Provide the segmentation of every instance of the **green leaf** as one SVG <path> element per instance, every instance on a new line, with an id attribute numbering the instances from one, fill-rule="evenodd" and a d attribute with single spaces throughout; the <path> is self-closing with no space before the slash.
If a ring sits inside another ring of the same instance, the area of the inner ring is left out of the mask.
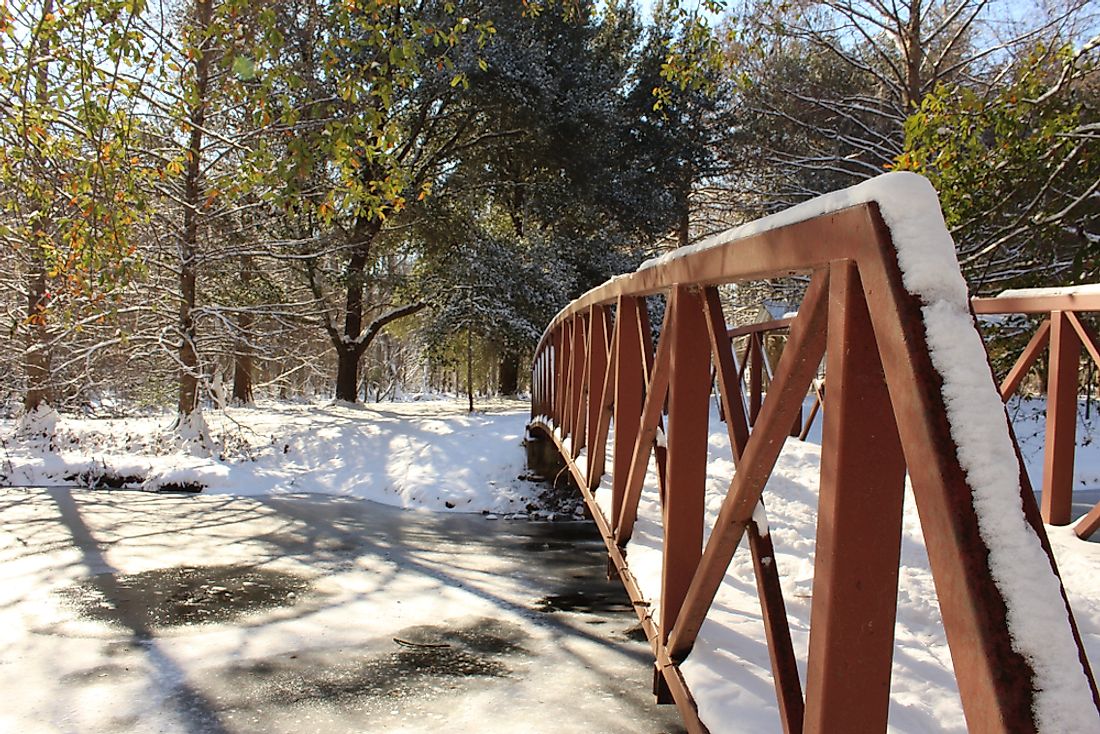
<path id="1" fill-rule="evenodd" d="M 241 79 L 247 81 L 255 78 L 256 74 L 254 59 L 244 56 L 235 56 L 232 63 L 232 67 L 233 73 Z"/>

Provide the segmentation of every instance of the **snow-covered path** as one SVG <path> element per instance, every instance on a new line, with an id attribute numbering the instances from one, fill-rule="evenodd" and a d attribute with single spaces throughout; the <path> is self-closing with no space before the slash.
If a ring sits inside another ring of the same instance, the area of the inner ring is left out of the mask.
<path id="1" fill-rule="evenodd" d="M 674 708 L 655 706 L 649 694 L 649 647 L 629 634 L 636 620 L 622 591 L 604 579 L 602 544 L 587 524 L 489 520 L 483 517 L 408 512 L 353 498 L 296 495 L 254 498 L 205 495 L 191 497 L 58 490 L 6 491 L 0 498 L 0 593 L 0 731 L 25 734 L 102 732 L 431 732 L 441 727 L 460 732 L 591 732 L 682 732 Z M 189 625 L 205 615 L 215 621 Z"/>

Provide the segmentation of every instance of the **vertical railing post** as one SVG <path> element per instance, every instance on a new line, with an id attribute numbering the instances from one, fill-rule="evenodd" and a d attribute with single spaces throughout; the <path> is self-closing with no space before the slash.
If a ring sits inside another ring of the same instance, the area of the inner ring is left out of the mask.
<path id="1" fill-rule="evenodd" d="M 557 382 L 558 364 L 560 360 L 560 342 L 559 337 L 560 329 L 554 328 L 550 335 L 550 342 L 552 353 L 552 358 L 550 362 L 544 379 L 547 383 L 547 390 L 546 413 L 551 419 L 552 423 L 556 425 L 558 421 L 556 413 L 557 399 Z"/>
<path id="2" fill-rule="evenodd" d="M 566 416 L 563 434 L 569 436 L 572 444 L 576 443 L 576 408 L 578 401 L 578 394 L 580 386 L 579 365 L 583 357 L 583 348 L 578 350 L 578 339 L 580 332 L 580 318 L 575 315 L 569 321 L 570 327 L 566 337 L 569 342 L 569 352 L 570 358 L 567 381 Z"/>
<path id="3" fill-rule="evenodd" d="M 532 366 L 531 391 L 531 408 L 530 415 L 532 419 L 542 413 L 541 408 L 541 403 L 543 397 L 541 387 L 541 352 L 537 351 Z"/>
<path id="4" fill-rule="evenodd" d="M 668 408 L 666 500 L 664 506 L 664 556 L 660 610 L 661 639 L 667 642 L 702 554 L 709 405 L 710 348 L 704 311 L 703 295 L 700 289 L 678 286 L 673 289 L 669 305 L 671 312 L 671 334 L 663 334 L 661 339 L 671 338 Z"/>
<path id="5" fill-rule="evenodd" d="M 881 732 L 886 731 L 896 609 L 905 465 L 889 394 L 859 277 L 853 262 L 840 260 L 831 267 L 826 371 L 832 388 L 829 408 L 824 415 L 820 491 L 807 672 L 805 726 L 806 733 Z"/>
<path id="6" fill-rule="evenodd" d="M 553 393 L 552 376 L 553 365 L 556 358 L 556 349 L 554 341 L 550 340 L 549 344 L 543 354 L 543 360 L 540 378 L 542 394 L 542 413 L 548 415 L 551 410 Z"/>
<path id="7" fill-rule="evenodd" d="M 635 439 L 639 432 L 643 405 L 643 364 L 641 352 L 640 324 L 639 299 L 631 297 L 618 297 L 616 312 L 616 346 L 614 414 L 614 443 L 612 489 L 612 517 L 615 522 L 620 516 L 631 463 Z"/>
<path id="8" fill-rule="evenodd" d="M 749 356 L 750 401 L 749 424 L 754 426 L 759 415 L 762 403 L 763 374 L 763 352 L 761 342 L 761 334 L 752 332 L 749 336 L 750 345 Z"/>
<path id="9" fill-rule="evenodd" d="M 603 448 L 595 445 L 600 439 L 600 421 L 604 404 L 604 387 L 608 363 L 607 324 L 607 309 L 601 305 L 595 305 L 590 308 L 588 333 L 589 355 L 587 364 L 588 378 L 588 397 L 586 434 L 589 442 L 588 461 L 586 475 L 589 481 L 589 488 L 595 488 L 599 483 L 599 477 L 594 474 L 597 470 L 601 475 L 604 467 L 595 465 L 603 462 Z"/>
<path id="10" fill-rule="evenodd" d="M 568 435 L 570 422 L 569 403 L 570 388 L 572 383 L 572 337 L 573 319 L 566 319 L 559 327 L 559 337 L 561 349 L 561 362 L 557 369 L 557 406 L 556 415 L 557 423 L 562 439 Z"/>
<path id="11" fill-rule="evenodd" d="M 537 410 L 540 415 L 547 415 L 546 405 L 547 407 L 548 389 L 546 383 L 546 376 L 552 348 L 548 343 L 538 356 L 538 368 L 536 380 L 536 386 L 538 399 L 536 405 Z"/>
<path id="12" fill-rule="evenodd" d="M 552 360 L 551 355 L 554 350 L 554 342 L 552 333 L 551 333 L 545 347 L 543 354 L 543 367 L 540 378 L 541 390 L 542 398 L 540 402 L 540 413 L 547 416 L 552 415 L 552 389 L 548 382 L 548 377 L 551 373 Z"/>
<path id="13" fill-rule="evenodd" d="M 1051 314 L 1051 325 L 1047 401 L 1047 414 L 1041 506 L 1043 521 L 1055 525 L 1067 525 L 1071 518 L 1077 412 L 1078 380 L 1081 343 L 1064 312 L 1056 311 Z"/>
<path id="14" fill-rule="evenodd" d="M 572 352 L 574 356 L 573 371 L 571 414 L 572 419 L 570 424 L 572 440 L 571 449 L 574 459 L 578 456 L 585 443 L 586 403 L 588 388 L 585 380 L 588 357 L 586 320 L 584 315 L 578 314 L 574 319 L 573 346 Z"/>

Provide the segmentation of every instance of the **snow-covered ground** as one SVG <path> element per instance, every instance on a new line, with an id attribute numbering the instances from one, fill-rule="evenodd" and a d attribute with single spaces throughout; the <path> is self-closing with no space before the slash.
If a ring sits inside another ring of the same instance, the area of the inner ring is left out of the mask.
<path id="1" fill-rule="evenodd" d="M 527 419 L 527 403 L 497 400 L 479 405 L 479 411 L 468 415 L 463 404 L 448 399 L 411 402 L 356 405 L 341 403 L 262 403 L 257 406 L 205 412 L 214 450 L 203 456 L 181 448 L 173 435 L 170 414 L 126 419 L 88 419 L 64 417 L 54 425 L 54 451 L 45 451 L 42 442 L 29 442 L 14 436 L 15 424 L 0 425 L 0 485 L 81 485 L 105 474 L 131 480 L 128 486 L 152 489 L 202 485 L 205 492 L 244 495 L 316 493 L 352 496 L 409 509 L 463 512 L 519 513 L 537 497 L 541 486 L 520 479 L 525 473 L 522 440 Z"/>
<path id="2" fill-rule="evenodd" d="M 56 427 L 55 452 L 12 439 L 13 425 L 0 427 L 4 440 L 0 471 L 11 485 L 72 485 L 91 473 L 141 476 L 148 487 L 200 481 L 209 500 L 245 495 L 294 503 L 297 493 L 320 493 L 367 499 L 408 509 L 491 513 L 495 517 L 526 512 L 540 488 L 519 478 L 525 474 L 521 444 L 528 408 L 522 403 L 498 403 L 471 417 L 456 403 L 428 402 L 361 406 L 265 404 L 206 416 L 218 445 L 214 456 L 203 458 L 175 449 L 163 435 L 167 417 L 109 421 L 63 418 Z M 702 717 L 715 734 L 780 731 L 749 554 L 737 553 L 684 672 L 699 704 Z M 908 498 L 905 512 L 890 731 L 900 732 L 961 731 L 965 728 L 917 516 Z M 805 658 L 812 587 L 820 429 L 805 443 L 789 439 L 765 495 L 796 650 Z M 18 564 L 0 563 L 9 578 L 1 607 L 10 618 L 3 631 L 3 649 L 20 649 L 20 661 L 65 657 L 56 641 L 34 648 L 34 630 L 57 621 L 57 604 L 47 591 L 84 574 L 102 572 L 77 556 L 47 562 L 26 552 L 38 539 L 4 536 L 4 554 L 25 559 Z M 1077 541 L 1070 528 L 1048 529 L 1089 657 L 1100 661 L 1100 590 L 1095 571 L 1100 565 L 1100 544 Z M 630 551 L 631 567 L 654 601 L 660 588 L 660 511 L 653 481 L 647 483 Z M 712 417 L 708 480 L 708 523 L 713 522 L 733 469 L 724 427 Z M 1009 405 L 1033 481 L 1041 479 L 1041 401 Z M 1082 503 L 1100 501 L 1100 443 L 1085 425 L 1080 432 L 1076 483 Z M 231 523 L 218 523 L 219 534 L 211 540 L 195 529 L 197 556 L 218 555 L 232 562 L 246 562 L 251 552 L 247 543 L 235 547 Z M 185 565 L 189 559 L 159 554 L 127 558 L 125 542 L 109 551 L 130 572 L 164 564 Z M 434 583 L 400 589 L 402 598 L 449 594 Z M 52 687 L 44 665 L 28 669 L 48 697 Z M 155 532 L 158 518 L 144 506 L 139 521 Z M 125 526 L 124 500 L 117 499 L 112 522 Z M 21 720 L 0 720 L 14 731 L 28 730 Z M 11 502 L 4 514 L 7 525 L 19 512 Z M 7 655 L 0 671 L 16 674 Z M 360 584 L 353 574 L 340 584 Z M 598 491 L 598 499 L 607 502 L 607 490 Z"/>

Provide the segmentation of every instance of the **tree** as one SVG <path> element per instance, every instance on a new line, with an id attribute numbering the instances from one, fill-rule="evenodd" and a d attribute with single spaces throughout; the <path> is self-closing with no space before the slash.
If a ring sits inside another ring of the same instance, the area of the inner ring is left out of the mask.
<path id="1" fill-rule="evenodd" d="M 633 121 L 633 145 L 636 155 L 652 186 L 661 191 L 661 213 L 673 220 L 675 246 L 684 247 L 692 240 L 691 221 L 694 194 L 725 170 L 719 152 L 723 141 L 722 133 L 731 102 L 729 96 L 730 86 L 721 75 L 718 37 L 704 16 L 677 3 L 656 3 L 635 71 L 635 79 L 628 103 Z M 705 3 L 712 11 L 718 8 L 717 3 Z"/>
<path id="2" fill-rule="evenodd" d="M 204 206 L 205 192 L 204 173 L 205 163 L 203 142 L 211 92 L 211 78 L 216 43 L 213 0 L 194 0 L 192 11 L 193 16 L 185 31 L 185 48 L 191 67 L 186 77 L 184 97 L 188 106 L 185 121 L 187 139 L 184 151 L 184 168 L 182 205 L 183 213 L 182 231 L 179 239 L 180 255 L 179 293 L 180 297 L 179 324 L 180 329 L 179 366 L 180 371 L 178 409 L 181 422 L 189 421 L 198 406 L 199 362 L 195 344 L 196 332 L 194 313 L 196 305 L 196 285 L 199 243 L 200 209 Z"/>
<path id="3" fill-rule="evenodd" d="M 173 10 L 159 4 L 142 18 L 140 28 L 152 53 L 148 64 L 128 70 L 132 77 L 144 79 L 140 92 L 146 157 L 157 169 L 155 222 L 147 234 L 154 289 L 151 295 L 154 324 L 161 332 L 155 340 L 176 376 L 176 429 L 185 439 L 197 439 L 200 450 L 208 443 L 200 409 L 202 386 L 209 378 L 209 361 L 202 353 L 201 317 L 213 315 L 213 309 L 203 303 L 205 279 L 212 274 L 219 259 L 228 257 L 236 208 L 241 188 L 241 150 L 247 151 L 247 136 L 233 122 L 242 103 L 239 75 L 234 65 L 237 51 L 244 45 L 251 12 L 242 0 L 192 0 Z"/>
<path id="4" fill-rule="evenodd" d="M 517 365 L 536 343 L 545 324 L 568 299 L 572 279 L 553 240 L 542 239 L 537 230 L 517 239 L 514 234 L 510 217 L 498 211 L 497 216 L 462 217 L 464 209 L 445 211 L 444 203 L 433 202 L 432 217 L 422 219 L 417 230 L 436 244 L 418 260 L 415 273 L 417 290 L 431 306 L 421 330 L 430 356 L 437 359 L 454 351 L 456 347 L 471 352 L 473 344 L 456 345 L 455 340 L 477 338 L 479 349 L 497 356 L 502 394 L 515 394 L 518 390 L 518 374 L 507 376 L 511 364 Z M 467 376 L 467 386 L 472 385 L 472 376 Z"/>
<path id="5" fill-rule="evenodd" d="M 491 24 L 453 13 L 452 3 L 373 0 L 369 2 L 308 2 L 284 4 L 259 13 L 268 51 L 246 61 L 259 80 L 254 107 L 262 125 L 273 121 L 271 132 L 253 160 L 255 174 L 265 184 L 268 203 L 283 211 L 286 223 L 295 230 L 300 271 L 316 304 L 315 317 L 329 338 L 337 357 L 336 398 L 356 401 L 360 358 L 383 327 L 424 307 L 418 303 L 390 304 L 373 281 L 373 267 L 383 260 L 386 230 L 404 211 L 428 196 L 433 178 L 472 142 L 474 113 L 459 104 L 466 78 L 455 70 L 453 58 L 464 41 L 483 44 L 493 32 Z"/>
<path id="6" fill-rule="evenodd" d="M 1100 49 L 1099 36 L 1076 50 L 1067 45 L 1050 48 L 1040 45 L 1006 73 L 1004 82 L 992 90 L 945 84 L 924 97 L 920 109 L 906 123 L 906 151 L 898 158 L 898 166 L 928 175 L 939 192 L 946 220 L 959 246 L 960 261 L 974 289 L 984 291 L 1011 286 L 1033 286 L 1054 281 L 1093 280 L 1100 274 L 1100 108 L 1096 100 L 1100 82 L 1095 58 Z"/>
<path id="7" fill-rule="evenodd" d="M 493 41 L 476 55 L 462 57 L 470 85 L 462 102 L 478 112 L 479 145 L 466 148 L 460 159 L 432 184 L 432 201 L 415 219 L 413 238 L 426 253 L 417 274 L 426 284 L 426 300 L 456 313 L 466 302 L 448 303 L 447 292 L 489 289 L 498 305 L 477 312 L 492 319 L 493 328 L 475 333 L 498 358 L 499 391 L 507 395 L 517 392 L 520 364 L 541 333 L 541 327 L 566 301 L 618 273 L 634 268 L 656 239 L 673 229 L 680 219 L 676 195 L 682 179 L 682 151 L 691 146 L 675 140 L 665 112 L 655 113 L 653 92 L 668 48 L 656 42 L 643 45 L 643 29 L 631 6 L 612 3 L 597 14 L 593 3 L 578 3 L 569 11 L 548 9 L 535 18 L 526 17 L 516 3 L 504 2 L 485 6 L 497 29 Z M 456 266 L 459 256 L 492 260 L 492 265 Z M 432 331 L 445 330 L 450 319 L 432 319 Z"/>
<path id="8" fill-rule="evenodd" d="M 510 288 L 501 327 L 477 345 L 508 393 L 517 389 L 520 366 L 542 323 L 568 298 L 632 266 L 682 220 L 686 150 L 677 136 L 703 117 L 690 110 L 693 85 L 688 31 L 645 30 L 630 3 L 407 0 L 296 0 L 270 5 L 231 0 L 191 0 L 173 5 L 114 0 L 9 2 L 0 15 L 0 186 L 7 211 L 0 260 L 10 274 L 0 294 L 22 348 L 0 350 L 0 366 L 28 375 L 25 404 L 50 400 L 99 409 L 126 400 L 175 403 L 179 428 L 201 427 L 198 406 L 232 371 L 237 399 L 247 400 L 252 391 L 309 392 L 335 370 L 339 398 L 356 399 L 361 359 L 379 333 L 434 300 L 446 311 L 446 293 L 415 282 L 429 263 L 463 287 L 446 268 L 457 247 L 503 263 L 461 276 Z M 466 238 L 436 226 L 446 220 L 460 223 Z M 658 101 L 652 93 L 666 83 L 672 86 Z M 670 10 L 676 24 L 693 18 Z"/>
<path id="9" fill-rule="evenodd" d="M 131 225 L 143 216 L 146 170 L 133 155 L 137 127 L 132 116 L 133 91 L 119 72 L 124 66 L 141 63 L 142 39 L 132 28 L 141 3 L 106 0 L 55 5 L 54 1 L 6 3 L 0 7 L 0 106 L 6 111 L 0 118 L 0 179 L 7 222 L 0 226 L 0 237 L 16 255 L 23 279 L 24 312 L 15 329 L 24 335 L 25 411 L 31 412 L 50 401 L 52 322 L 61 315 L 99 309 L 125 284 L 134 263 Z"/>
<path id="10" fill-rule="evenodd" d="M 737 150 L 750 153 L 734 164 L 736 172 L 728 181 L 737 193 L 760 202 L 764 210 L 790 205 L 841 186 L 851 185 L 889 169 L 903 149 L 905 120 L 918 109 L 926 96 L 942 85 L 964 85 L 976 91 L 995 88 L 1008 60 L 1040 40 L 1072 37 L 1096 18 L 1088 3 L 1071 0 L 1014 20 L 1011 4 L 989 0 L 914 0 L 900 4 L 885 4 L 871 0 L 823 0 L 795 5 L 764 0 L 740 7 L 730 24 L 734 40 L 727 46 L 743 92 Z M 751 154 L 753 140 L 763 141 L 759 157 Z"/>

